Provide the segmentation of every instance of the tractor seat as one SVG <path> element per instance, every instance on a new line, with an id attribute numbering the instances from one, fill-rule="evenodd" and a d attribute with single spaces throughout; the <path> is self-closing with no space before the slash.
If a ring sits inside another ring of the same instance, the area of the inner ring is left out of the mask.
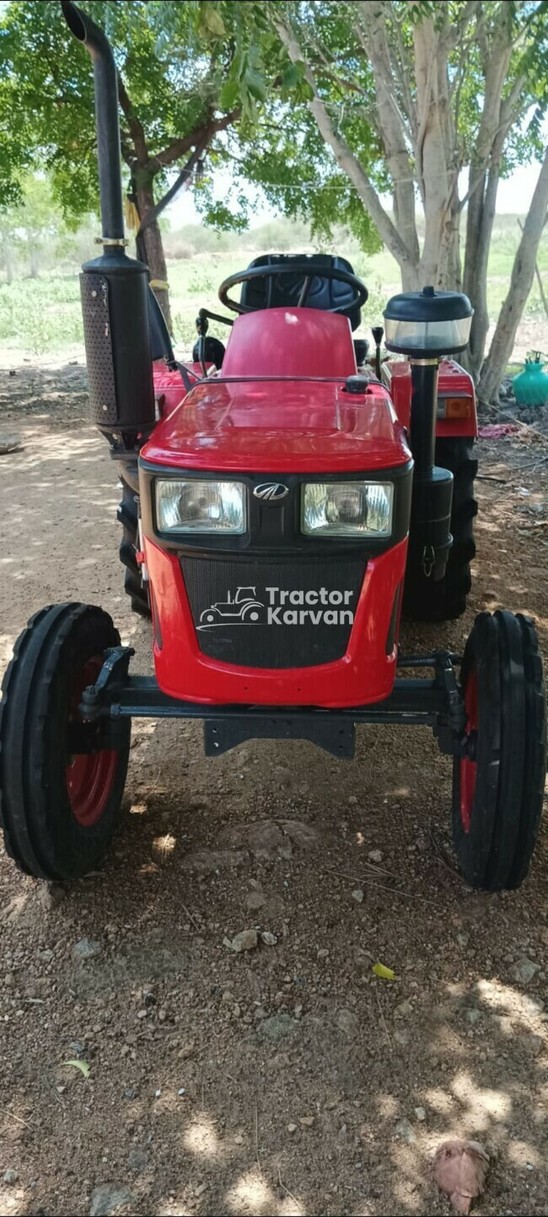
<path id="1" fill-rule="evenodd" d="M 361 313 L 359 307 L 345 308 L 345 300 L 351 302 L 352 290 L 349 285 L 322 277 L 322 271 L 325 267 L 342 270 L 354 274 L 352 265 L 344 258 L 325 254 L 303 255 L 275 255 L 269 254 L 260 256 L 250 263 L 249 269 L 265 266 L 288 266 L 305 262 L 309 265 L 313 278 L 306 301 L 306 308 L 329 310 L 336 308 L 350 320 L 351 329 L 355 330 L 360 325 Z M 240 300 L 243 305 L 254 310 L 281 307 L 296 307 L 304 284 L 303 274 L 286 274 L 242 283 Z"/>

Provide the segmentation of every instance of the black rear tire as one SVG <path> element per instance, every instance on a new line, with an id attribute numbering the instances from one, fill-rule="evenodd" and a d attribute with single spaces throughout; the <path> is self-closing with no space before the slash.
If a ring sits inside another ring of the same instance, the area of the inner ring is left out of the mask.
<path id="1" fill-rule="evenodd" d="M 75 879 L 96 868 L 108 848 L 119 812 L 126 778 L 130 741 L 130 721 L 123 722 L 114 744 L 102 748 L 94 729 L 83 726 L 77 711 L 83 688 L 97 678 L 106 648 L 118 646 L 121 641 L 109 615 L 94 606 L 70 603 L 44 608 L 32 618 L 16 642 L 13 657 L 4 676 L 0 706 L 0 819 L 7 851 L 22 871 L 39 878 L 54 880 Z M 91 740 L 87 732 L 93 733 L 93 747 L 97 743 L 96 751 L 77 752 L 77 739 Z"/>
<path id="2" fill-rule="evenodd" d="M 410 566 L 406 573 L 403 610 L 407 618 L 422 621 L 443 621 L 457 618 L 465 612 L 471 585 L 470 564 L 475 555 L 476 549 L 474 539 L 473 522 L 477 512 L 477 502 L 474 496 L 474 482 L 477 472 L 478 463 L 473 454 L 473 441 L 470 437 L 437 438 L 435 457 L 436 465 L 451 471 L 454 477 L 451 522 L 450 526 L 453 540 L 444 577 L 436 582 L 426 577 L 422 569 Z"/>
<path id="3" fill-rule="evenodd" d="M 130 597 L 132 610 L 142 617 L 147 618 L 151 616 L 148 592 L 142 580 L 136 557 L 138 546 L 138 496 L 133 488 L 122 478 L 122 499 L 118 508 L 117 517 L 123 528 L 123 535 L 119 550 L 120 560 L 125 568 L 124 587 L 126 594 Z"/>
<path id="4" fill-rule="evenodd" d="M 542 665 L 536 632 L 531 621 L 523 616 L 499 610 L 494 615 L 484 613 L 477 617 L 466 644 L 461 671 L 461 681 L 468 712 L 467 734 L 475 733 L 476 761 L 455 759 L 453 775 L 453 838 L 458 859 L 465 878 L 474 887 L 492 891 L 518 888 L 528 873 L 541 818 L 546 767 L 546 712 Z"/>

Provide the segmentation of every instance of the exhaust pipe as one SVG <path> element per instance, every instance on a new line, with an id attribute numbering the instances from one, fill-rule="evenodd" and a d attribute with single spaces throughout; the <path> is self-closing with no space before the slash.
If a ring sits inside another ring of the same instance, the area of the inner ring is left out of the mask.
<path id="1" fill-rule="evenodd" d="M 73 36 L 85 46 L 93 62 L 98 161 L 103 254 L 83 266 L 80 278 L 91 417 L 120 454 L 137 449 L 155 424 L 155 413 L 149 316 L 148 267 L 126 255 L 124 238 L 117 73 L 111 47 L 104 33 L 90 17 L 69 0 L 61 0 L 63 14 Z"/>

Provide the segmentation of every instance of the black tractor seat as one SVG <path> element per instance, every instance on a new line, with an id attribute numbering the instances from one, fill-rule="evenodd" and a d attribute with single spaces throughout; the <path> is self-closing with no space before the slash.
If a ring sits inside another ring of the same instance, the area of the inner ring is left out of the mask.
<path id="1" fill-rule="evenodd" d="M 322 272 L 325 268 L 342 270 L 351 274 L 355 273 L 352 266 L 345 258 L 323 254 L 304 255 L 300 254 L 267 254 L 259 257 L 250 263 L 249 269 L 261 267 L 285 267 L 306 263 L 310 268 L 310 274 L 313 278 L 306 299 L 306 307 L 329 311 L 335 308 L 349 319 L 353 331 L 359 326 L 361 319 L 360 307 L 350 307 L 353 295 L 351 285 L 322 277 Z M 301 274 L 291 275 L 286 272 L 282 275 L 255 279 L 242 284 L 240 300 L 243 305 L 256 310 L 279 307 L 296 307 L 306 278 Z M 344 308 L 345 300 L 349 302 L 349 308 Z"/>

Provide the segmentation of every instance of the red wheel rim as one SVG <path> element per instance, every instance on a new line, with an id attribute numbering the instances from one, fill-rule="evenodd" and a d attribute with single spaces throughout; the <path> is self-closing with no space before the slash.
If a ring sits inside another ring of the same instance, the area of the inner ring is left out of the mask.
<path id="1" fill-rule="evenodd" d="M 466 758 L 460 758 L 460 815 L 463 828 L 466 833 L 470 832 L 476 785 L 477 766 L 476 761 Z M 465 693 L 465 707 L 467 718 L 465 733 L 468 737 L 478 729 L 478 693 L 477 674 L 474 667 L 468 675 Z"/>
<path id="2" fill-rule="evenodd" d="M 79 824 L 84 827 L 90 827 L 96 824 L 103 816 L 109 800 L 117 768 L 118 756 L 116 750 L 105 750 L 95 753 L 82 753 L 71 756 L 65 770 L 66 783 L 69 800 L 73 815 Z M 78 673 L 72 688 L 69 722 L 78 718 L 78 708 L 84 688 L 95 682 L 103 662 L 102 657 L 97 656 L 89 660 Z"/>

